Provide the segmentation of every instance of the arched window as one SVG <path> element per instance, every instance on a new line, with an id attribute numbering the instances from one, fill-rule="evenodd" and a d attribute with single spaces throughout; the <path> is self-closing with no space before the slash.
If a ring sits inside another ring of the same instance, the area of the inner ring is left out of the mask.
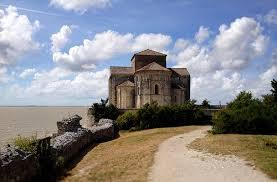
<path id="1" fill-rule="evenodd" d="M 158 95 L 159 93 L 159 89 L 158 85 L 155 85 L 155 94 Z"/>

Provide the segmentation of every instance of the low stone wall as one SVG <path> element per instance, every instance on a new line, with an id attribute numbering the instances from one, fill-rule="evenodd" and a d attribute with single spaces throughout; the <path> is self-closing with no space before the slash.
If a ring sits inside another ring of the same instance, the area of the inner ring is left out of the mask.
<path id="1" fill-rule="evenodd" d="M 57 122 L 58 134 L 53 135 L 50 146 L 51 158 L 54 162 L 53 167 L 56 168 L 60 167 L 57 161 L 62 162 L 63 164 L 68 162 L 78 155 L 82 150 L 91 145 L 95 143 L 111 140 L 118 134 L 116 128 L 115 130 L 114 121 L 106 119 L 101 119 L 98 124 L 93 126 L 89 128 L 82 128 L 80 124 L 81 117 L 76 115 L 68 118 Z M 25 152 L 20 150 L 13 147 L 8 147 L 0 152 L 0 182 L 19 181 L 30 181 L 34 176 L 38 175 L 39 162 L 38 157 Z"/>
<path id="2" fill-rule="evenodd" d="M 16 149 L 10 146 L 7 146 L 1 150 L 0 157 L 0 180 L 1 182 L 22 181 L 29 181 L 36 175 L 38 167 L 38 163 L 37 159 L 34 155 L 30 154 L 18 149 Z"/>

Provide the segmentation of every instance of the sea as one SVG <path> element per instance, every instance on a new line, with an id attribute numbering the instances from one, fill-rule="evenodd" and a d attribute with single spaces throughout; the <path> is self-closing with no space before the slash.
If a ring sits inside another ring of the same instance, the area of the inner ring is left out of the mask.
<path id="1" fill-rule="evenodd" d="M 31 106 L 29 107 L 0 107 L 0 147 L 2 147 L 8 143 L 11 143 L 14 138 L 18 136 L 30 136 L 35 135 L 39 138 L 50 136 L 57 131 L 57 127 L 56 122 L 61 120 L 71 115 L 76 114 L 80 115 L 83 119 L 82 118 L 81 123 L 84 127 L 90 125 L 87 117 L 87 113 L 88 107 L 72 107 L 66 106 L 54 107 L 46 106 L 48 107 L 40 106 Z"/>

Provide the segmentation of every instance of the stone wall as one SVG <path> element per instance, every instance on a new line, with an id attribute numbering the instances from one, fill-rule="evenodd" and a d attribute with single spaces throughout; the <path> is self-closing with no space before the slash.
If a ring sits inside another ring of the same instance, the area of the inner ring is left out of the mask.
<path id="1" fill-rule="evenodd" d="M 81 117 L 77 115 L 73 116 L 58 122 L 57 121 L 58 133 L 53 135 L 50 147 L 51 159 L 48 160 L 54 161 L 52 165 L 54 169 L 59 167 L 57 161 L 62 160 L 62 163 L 65 164 L 72 160 L 76 156 L 84 149 L 89 146 L 95 143 L 111 140 L 119 133 L 115 128 L 114 121 L 107 119 L 101 119 L 98 124 L 93 126 L 89 128 L 82 128 L 80 124 Z M 1 150 L 0 155 L 0 182 L 21 181 L 29 181 L 39 174 L 40 167 L 40 163 L 38 159 L 38 155 L 34 155 L 15 148 L 15 147 L 8 146 Z"/>
<path id="2" fill-rule="evenodd" d="M 137 72 L 135 75 L 135 87 L 140 88 L 136 90 L 136 108 L 140 108 L 147 103 L 149 103 L 153 101 L 157 101 L 159 105 L 163 106 L 166 105 L 170 105 L 171 103 L 171 72 L 163 71 L 148 71 L 146 72 Z M 155 93 L 155 86 L 159 87 L 158 88 L 158 94 Z"/>
<path id="3" fill-rule="evenodd" d="M 15 181 L 13 182 L 20 181 L 29 181 L 35 176 L 37 172 L 38 166 L 37 167 L 38 162 L 35 156 L 31 154 L 15 148 L 10 146 L 6 146 L 1 150 L 0 157 L 0 181 L 3 182 L 8 182 Z"/>
<path id="4" fill-rule="evenodd" d="M 72 158 L 80 153 L 80 151 L 92 144 L 95 143 L 111 140 L 115 137 L 116 134 L 114 126 L 114 121 L 106 119 L 101 119 L 98 124 L 93 126 L 89 128 L 84 128 L 80 127 L 78 128 L 68 127 L 69 122 L 60 122 L 60 130 L 58 130 L 59 135 L 53 138 L 51 142 L 52 149 L 52 155 L 56 158 L 62 158 L 64 163 L 66 163 L 72 159 Z M 75 122 L 75 126 L 78 126 L 78 122 L 80 122 L 81 118 L 74 116 L 67 119 L 67 121 Z M 63 129 L 67 128 L 70 130 L 66 131 Z M 80 119 L 77 123 L 76 118 Z M 76 131 L 75 133 L 71 130 Z"/>

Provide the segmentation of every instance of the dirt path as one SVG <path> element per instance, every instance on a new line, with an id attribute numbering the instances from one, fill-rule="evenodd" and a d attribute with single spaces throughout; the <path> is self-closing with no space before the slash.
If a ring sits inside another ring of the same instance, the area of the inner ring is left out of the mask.
<path id="1" fill-rule="evenodd" d="M 234 156 L 217 156 L 193 150 L 188 148 L 187 145 L 197 138 L 206 136 L 206 131 L 210 128 L 208 127 L 203 127 L 203 129 L 198 130 L 187 133 L 173 137 L 167 140 L 161 144 L 158 151 L 155 156 L 154 163 L 151 169 L 149 176 L 149 181 L 158 182 L 192 181 L 196 182 L 200 181 L 211 182 L 237 182 L 239 181 L 244 182 L 270 182 L 275 180 L 269 179 L 266 175 L 259 171 L 254 169 L 243 160 L 238 158 Z"/>

